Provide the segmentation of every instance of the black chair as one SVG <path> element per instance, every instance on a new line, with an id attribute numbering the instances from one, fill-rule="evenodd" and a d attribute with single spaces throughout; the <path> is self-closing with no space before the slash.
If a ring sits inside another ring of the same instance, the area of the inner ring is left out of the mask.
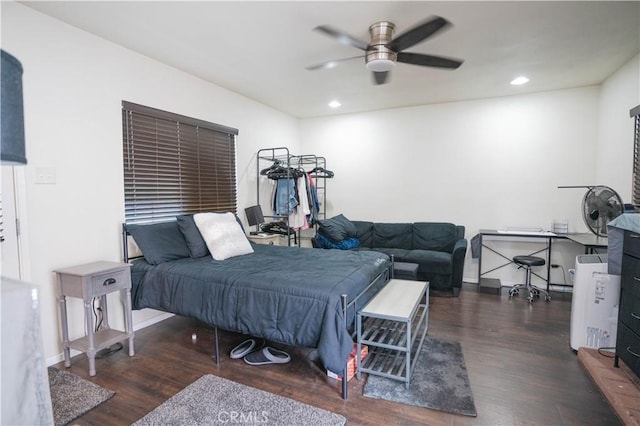
<path id="1" fill-rule="evenodd" d="M 262 210 L 260 205 L 256 205 L 245 208 L 245 212 L 249 226 L 255 226 L 257 230 L 249 232 L 253 235 L 260 233 L 260 225 L 265 222 Z"/>
<path id="2" fill-rule="evenodd" d="M 521 289 L 528 293 L 527 299 L 529 303 L 533 302 L 534 298 L 538 297 L 539 298 L 542 293 L 547 302 L 551 300 L 549 293 L 545 290 L 531 284 L 531 268 L 535 266 L 541 266 L 545 265 L 545 259 L 534 256 L 513 256 L 513 262 L 521 268 L 526 268 L 526 273 L 525 284 L 515 284 L 509 291 L 509 296 L 518 296 Z"/>

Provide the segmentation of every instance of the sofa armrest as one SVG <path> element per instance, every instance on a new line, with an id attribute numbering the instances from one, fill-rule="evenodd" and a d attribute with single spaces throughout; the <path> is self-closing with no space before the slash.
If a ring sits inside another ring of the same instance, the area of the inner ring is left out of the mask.
<path id="1" fill-rule="evenodd" d="M 463 275 L 464 264 L 468 243 L 467 239 L 459 239 L 455 243 L 452 255 L 452 271 L 451 282 L 453 288 L 461 288 Z"/>

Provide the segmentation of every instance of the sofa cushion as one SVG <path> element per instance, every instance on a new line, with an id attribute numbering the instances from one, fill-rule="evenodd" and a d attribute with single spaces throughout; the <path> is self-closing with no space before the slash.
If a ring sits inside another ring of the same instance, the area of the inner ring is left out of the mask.
<path id="1" fill-rule="evenodd" d="M 450 253 L 428 250 L 412 250 L 407 253 L 404 261 L 419 264 L 419 270 L 421 273 L 434 274 L 452 274 L 452 257 Z"/>
<path id="2" fill-rule="evenodd" d="M 407 259 L 410 252 L 411 251 L 406 249 L 390 248 L 379 247 L 375 247 L 369 250 L 380 252 L 389 255 L 389 256 L 394 255 L 394 261 L 403 262 L 410 262 Z M 416 261 L 411 263 L 417 263 Z"/>
<path id="3" fill-rule="evenodd" d="M 363 221 L 352 221 L 352 222 L 356 228 L 356 236 L 360 242 L 360 247 L 365 248 L 372 248 L 373 236 L 373 222 Z"/>
<path id="4" fill-rule="evenodd" d="M 348 219 L 344 215 L 340 214 L 329 219 L 319 220 L 318 221 L 319 226 L 324 235 L 336 243 L 348 238 L 356 237 L 357 231 L 356 226 Z"/>
<path id="5" fill-rule="evenodd" d="M 373 239 L 372 243 L 373 247 L 384 248 L 412 249 L 412 231 L 413 225 L 410 223 L 374 223 L 373 228 Z"/>
<path id="6" fill-rule="evenodd" d="M 413 235 L 412 248 L 423 250 L 431 250 L 451 253 L 456 242 L 457 238 L 457 230 L 455 225 L 450 223 L 434 223 L 418 222 L 413 224 Z"/>

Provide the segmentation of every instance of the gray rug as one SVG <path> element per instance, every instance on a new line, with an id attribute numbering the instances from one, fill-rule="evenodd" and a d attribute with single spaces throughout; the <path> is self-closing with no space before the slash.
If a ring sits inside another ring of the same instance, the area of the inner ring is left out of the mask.
<path id="1" fill-rule="evenodd" d="M 54 421 L 55 425 L 65 425 L 105 401 L 111 398 L 115 393 L 80 377 L 68 372 L 49 367 L 48 372 L 53 411 Z"/>
<path id="2" fill-rule="evenodd" d="M 288 425 L 345 425 L 346 417 L 287 398 L 212 375 L 205 375 L 166 401 L 154 410 L 136 422 L 133 426 L 154 425 L 182 425 L 241 424 Z"/>
<path id="3" fill-rule="evenodd" d="M 477 414 L 460 344 L 456 342 L 435 339 L 426 337 L 420 355 L 416 363 L 409 388 L 405 388 L 404 382 L 373 375 L 369 375 L 363 391 L 364 396 L 374 398 L 381 399 L 443 411 L 475 417 Z"/>

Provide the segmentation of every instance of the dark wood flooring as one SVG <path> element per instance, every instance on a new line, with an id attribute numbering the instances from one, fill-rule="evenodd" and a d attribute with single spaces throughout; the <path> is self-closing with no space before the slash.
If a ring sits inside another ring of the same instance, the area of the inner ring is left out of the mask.
<path id="1" fill-rule="evenodd" d="M 363 381 L 350 380 L 348 402 L 341 399 L 339 382 L 329 378 L 309 359 L 310 349 L 278 346 L 292 354 L 292 362 L 284 365 L 252 366 L 228 357 L 229 350 L 242 341 L 245 336 L 221 331 L 222 363 L 218 367 L 212 359 L 213 341 L 211 330 L 190 319 L 174 317 L 136 332 L 136 356 L 129 358 L 125 349 L 96 361 L 97 375 L 91 379 L 88 375 L 88 361 L 85 355 L 74 356 L 69 371 L 116 392 L 114 397 L 76 420 L 75 425 L 123 425 L 132 423 L 205 374 L 212 374 L 345 415 L 350 425 L 597 425 L 617 425 L 622 423 L 569 347 L 570 296 L 560 295 L 550 303 L 538 301 L 531 305 L 521 298 L 476 293 L 475 286 L 466 285 L 459 298 L 431 297 L 429 336 L 461 342 L 478 415 L 474 418 L 362 397 Z M 197 332 L 197 342 L 192 342 L 192 332 Z"/>

